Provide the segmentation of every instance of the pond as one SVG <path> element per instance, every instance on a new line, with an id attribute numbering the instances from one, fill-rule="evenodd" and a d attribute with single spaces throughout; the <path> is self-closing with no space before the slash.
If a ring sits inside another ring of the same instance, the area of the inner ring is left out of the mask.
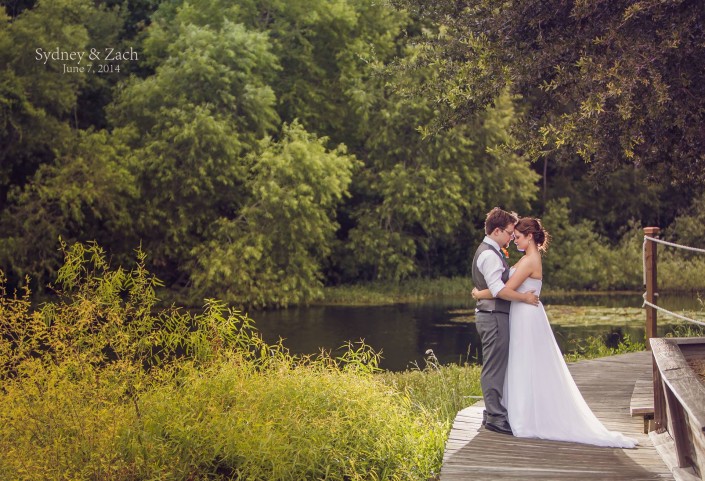
<path id="1" fill-rule="evenodd" d="M 335 350 L 349 341 L 363 340 L 383 355 L 380 367 L 393 371 L 405 370 L 415 363 L 424 366 L 424 353 L 431 348 L 442 363 L 481 361 L 480 341 L 473 320 L 474 301 L 470 298 L 442 298 L 423 302 L 378 306 L 314 306 L 250 313 L 266 342 L 275 343 L 281 336 L 284 345 L 294 354 L 314 354 L 322 349 Z M 557 341 L 563 353 L 574 348 L 574 342 L 588 337 L 610 334 L 616 340 L 627 334 L 635 341 L 643 342 L 645 318 L 640 294 L 542 296 Z M 674 295 L 661 297 L 658 304 L 680 313 L 683 309 L 699 311 L 701 307 L 695 296 Z M 658 315 L 658 331 L 661 336 L 673 328 L 672 321 L 663 315 Z"/>

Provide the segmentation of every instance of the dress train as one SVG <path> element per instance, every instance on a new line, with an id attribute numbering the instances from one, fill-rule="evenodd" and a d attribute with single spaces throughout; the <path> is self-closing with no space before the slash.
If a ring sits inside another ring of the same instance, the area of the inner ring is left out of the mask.
<path id="1" fill-rule="evenodd" d="M 520 302 L 512 302 L 510 310 L 510 341 L 508 367 L 505 380 L 503 404 L 507 409 L 509 422 L 515 436 L 575 442 L 609 447 L 632 448 L 638 444 L 636 440 L 614 431 L 610 431 L 601 423 L 588 406 L 573 380 L 555 339 L 542 304 L 535 306 Z M 527 278 L 517 290 L 522 293 L 532 289 L 539 295 L 542 284 L 541 280 Z"/>

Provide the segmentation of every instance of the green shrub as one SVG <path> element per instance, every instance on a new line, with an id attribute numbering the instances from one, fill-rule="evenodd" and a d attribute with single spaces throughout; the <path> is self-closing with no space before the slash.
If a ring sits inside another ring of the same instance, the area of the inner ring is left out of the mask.
<path id="1" fill-rule="evenodd" d="M 0 300 L 0 322 L 4 335 L 0 344 L 0 479 L 192 480 L 201 479 L 295 480 L 306 479 L 354 480 L 371 479 L 425 480 L 439 471 L 447 426 L 432 411 L 412 402 L 407 391 L 395 389 L 376 376 L 379 356 L 363 344 L 350 346 L 336 359 L 323 352 L 318 356 L 292 356 L 281 344 L 269 345 L 262 340 L 249 318 L 210 299 L 201 315 L 190 315 L 173 308 L 154 313 L 156 280 L 144 269 L 144 254 L 138 253 L 138 263 L 132 270 L 110 269 L 99 246 L 77 244 L 65 251 L 65 263 L 59 274 L 56 300 L 33 309 L 28 292 L 18 297 L 3 294 Z"/>
<path id="2" fill-rule="evenodd" d="M 665 337 L 705 337 L 705 327 L 700 325 L 695 324 L 688 322 L 679 322 L 673 326 L 671 332 L 667 333 Z"/>
<path id="3" fill-rule="evenodd" d="M 137 430 L 144 432 L 151 457 L 145 477 L 188 479 L 199 472 L 218 473 L 243 479 L 424 479 L 439 467 L 439 453 L 443 453 L 444 437 L 439 425 L 430 415 L 411 409 L 409 398 L 386 387 L 372 377 L 310 365 L 298 367 L 283 364 L 264 373 L 250 370 L 234 359 L 207 370 L 192 370 L 178 384 L 143 396 L 143 415 Z M 140 457 L 137 449 L 133 456 Z"/>
<path id="4" fill-rule="evenodd" d="M 48 370 L 38 362 L 23 365 L 21 378 L 9 381 L 4 379 L 0 405 L 0 448 L 4 454 L 0 458 L 0 479 L 14 480 L 67 479 L 124 480 L 134 479 L 134 467 L 123 457 L 119 437 L 136 419 L 135 409 L 126 395 L 124 380 L 119 370 L 105 369 L 100 372 L 82 363 L 67 362 Z"/>
<path id="5" fill-rule="evenodd" d="M 550 247 L 544 258 L 544 276 L 547 288 L 559 288 L 565 290 L 582 290 L 587 289 L 610 290 L 643 290 L 643 245 L 644 235 L 642 227 L 636 222 L 631 222 L 618 243 L 614 244 L 596 232 L 593 224 L 584 220 L 576 224 L 570 222 L 570 211 L 567 198 L 548 202 L 544 219 L 544 224 L 553 237 Z M 662 291 L 684 291 L 705 290 L 705 279 L 702 275 L 705 265 L 705 256 L 659 245 L 658 250 L 658 284 Z M 685 219 L 678 225 L 685 226 Z M 693 237 L 686 237 L 690 242 Z M 692 227 L 692 220 L 688 225 Z"/>

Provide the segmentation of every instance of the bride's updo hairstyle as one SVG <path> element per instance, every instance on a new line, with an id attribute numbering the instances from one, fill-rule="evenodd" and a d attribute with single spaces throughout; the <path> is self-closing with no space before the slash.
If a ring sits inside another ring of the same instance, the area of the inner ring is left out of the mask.
<path id="1" fill-rule="evenodd" d="M 543 227 L 540 220 L 536 218 L 524 217 L 519 220 L 514 229 L 526 236 L 533 234 L 533 239 L 541 253 L 546 252 L 551 239 L 550 235 Z"/>

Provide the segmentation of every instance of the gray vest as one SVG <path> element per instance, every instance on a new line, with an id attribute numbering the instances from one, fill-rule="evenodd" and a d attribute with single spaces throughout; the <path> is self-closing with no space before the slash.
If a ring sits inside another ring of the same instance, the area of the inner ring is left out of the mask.
<path id="1" fill-rule="evenodd" d="M 500 259 L 505 269 L 501 276 L 501 280 L 506 283 L 509 277 L 509 267 L 503 256 L 492 246 L 482 241 L 476 252 L 473 259 L 472 268 L 472 277 L 474 285 L 480 290 L 488 289 L 487 282 L 477 266 L 478 257 L 483 252 L 487 250 L 494 252 Z M 492 299 L 482 299 L 477 302 L 477 309 L 484 311 L 496 311 L 509 313 L 510 302 L 499 298 Z"/>

